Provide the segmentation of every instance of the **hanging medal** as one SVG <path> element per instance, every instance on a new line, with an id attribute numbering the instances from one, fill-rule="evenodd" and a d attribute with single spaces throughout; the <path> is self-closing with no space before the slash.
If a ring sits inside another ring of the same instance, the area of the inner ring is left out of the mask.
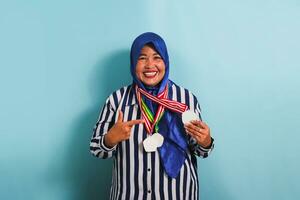
<path id="1" fill-rule="evenodd" d="M 146 130 L 150 136 L 149 136 L 143 141 L 143 145 L 146 152 L 155 152 L 158 147 L 162 146 L 164 139 L 162 135 L 158 133 L 158 124 L 160 120 L 164 113 L 164 109 L 167 108 L 175 112 L 182 113 L 187 110 L 187 106 L 185 104 L 167 99 L 168 91 L 168 87 L 166 86 L 164 90 L 156 96 L 154 96 L 141 89 L 136 86 L 136 91 L 137 97 L 141 110 L 142 116 L 145 121 L 144 125 L 145 125 Z M 157 111 L 155 115 L 155 117 L 141 97 L 141 93 L 149 99 L 159 104 Z M 155 131 L 153 135 L 152 132 Z"/>
<path id="2" fill-rule="evenodd" d="M 146 152 L 154 152 L 158 149 L 157 148 L 162 146 L 164 139 L 164 137 L 157 131 L 159 130 L 158 125 L 159 122 L 164 113 L 164 110 L 160 115 L 158 121 L 155 123 L 154 128 L 154 134 L 153 134 L 149 136 L 143 141 L 143 145 Z M 142 109 L 144 110 L 147 117 L 152 124 L 154 122 L 154 118 L 152 113 L 150 109 L 149 109 L 146 104 L 142 99 L 141 101 Z"/>
<path id="3" fill-rule="evenodd" d="M 144 101 L 141 97 L 141 93 L 137 91 L 137 95 L 140 106 L 142 113 L 142 115 L 145 120 L 145 126 L 147 131 L 150 136 L 149 136 L 143 141 L 143 145 L 146 152 L 154 152 L 156 151 L 158 147 L 162 146 L 164 139 L 164 138 L 158 131 L 158 124 L 160 120 L 164 113 L 164 108 L 161 104 L 160 106 L 159 104 L 155 117 Z M 167 95 L 167 90 L 164 90 L 161 96 L 165 98 Z M 154 134 L 152 134 L 153 130 L 154 128 Z"/>

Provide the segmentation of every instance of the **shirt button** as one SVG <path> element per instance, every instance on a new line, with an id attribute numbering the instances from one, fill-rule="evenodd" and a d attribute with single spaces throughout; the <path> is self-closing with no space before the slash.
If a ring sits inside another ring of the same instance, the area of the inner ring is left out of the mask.
<path id="1" fill-rule="evenodd" d="M 151 193 L 150 189 L 149 191 L 148 189 L 148 193 Z"/>
<path id="2" fill-rule="evenodd" d="M 150 172 L 150 168 L 148 168 L 148 172 Z"/>

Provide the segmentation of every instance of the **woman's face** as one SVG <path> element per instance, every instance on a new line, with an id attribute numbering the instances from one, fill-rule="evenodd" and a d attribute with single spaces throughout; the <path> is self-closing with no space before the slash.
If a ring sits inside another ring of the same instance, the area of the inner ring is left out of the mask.
<path id="1" fill-rule="evenodd" d="M 145 45 L 141 50 L 136 66 L 136 75 L 139 80 L 144 84 L 148 86 L 154 86 L 158 84 L 163 78 L 165 74 L 165 64 L 162 58 L 155 49 L 147 45 Z"/>

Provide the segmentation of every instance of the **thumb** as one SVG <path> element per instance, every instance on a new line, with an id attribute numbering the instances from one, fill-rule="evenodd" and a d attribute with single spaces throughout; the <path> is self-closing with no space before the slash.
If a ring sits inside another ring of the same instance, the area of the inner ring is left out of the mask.
<path id="1" fill-rule="evenodd" d="M 118 117 L 117 122 L 123 122 L 123 112 L 120 110 L 118 110 Z"/>

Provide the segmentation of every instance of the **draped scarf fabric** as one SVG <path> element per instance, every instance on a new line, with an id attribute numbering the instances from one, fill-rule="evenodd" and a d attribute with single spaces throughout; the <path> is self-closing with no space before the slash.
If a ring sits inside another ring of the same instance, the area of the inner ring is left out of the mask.
<path id="1" fill-rule="evenodd" d="M 158 35 L 149 31 L 138 36 L 134 41 L 131 47 L 130 59 L 131 67 L 130 69 L 134 84 L 143 90 L 155 96 L 163 91 L 166 86 L 168 87 L 169 81 L 168 77 L 169 75 L 169 59 L 166 45 L 163 39 Z M 164 136 L 164 142 L 162 146 L 158 149 L 161 161 L 167 175 L 173 178 L 176 178 L 180 170 L 186 159 L 187 141 L 184 128 L 181 119 L 181 114 L 170 111 L 172 110 L 165 109 L 164 115 L 162 117 L 158 125 L 159 129 L 159 133 Z M 141 50 L 145 45 L 150 43 L 154 46 L 155 50 L 159 53 L 163 60 L 165 65 L 165 74 L 161 82 L 157 85 L 153 87 L 147 86 L 142 83 L 137 77 L 135 71 L 136 66 Z M 143 100 L 150 109 L 154 116 L 159 105 L 142 95 Z"/>

